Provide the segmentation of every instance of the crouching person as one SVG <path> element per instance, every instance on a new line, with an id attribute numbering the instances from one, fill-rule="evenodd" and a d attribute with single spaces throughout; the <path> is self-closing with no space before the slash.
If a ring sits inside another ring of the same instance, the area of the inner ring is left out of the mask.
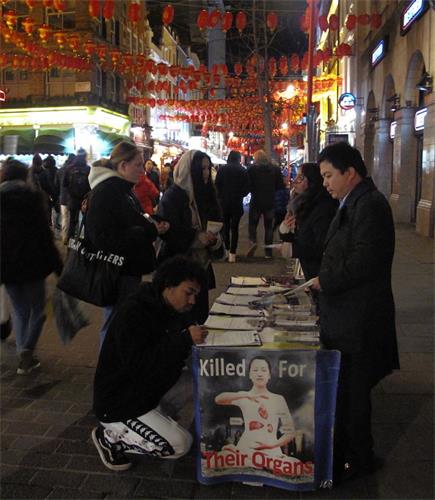
<path id="1" fill-rule="evenodd" d="M 163 263 L 155 272 L 152 283 L 144 283 L 139 290 L 127 298 L 112 318 L 100 353 L 94 381 L 94 409 L 100 423 L 92 432 L 92 438 L 102 461 L 107 468 L 116 471 L 128 470 L 133 465 L 126 453 L 144 454 L 162 458 L 176 459 L 186 454 L 191 447 L 192 437 L 188 432 L 162 410 L 165 395 L 180 380 L 186 359 L 190 356 L 192 345 L 203 342 L 207 334 L 204 327 L 192 324 L 189 314 L 206 279 L 202 266 L 184 257 L 177 256 Z M 191 398 L 191 393 L 185 395 Z"/>

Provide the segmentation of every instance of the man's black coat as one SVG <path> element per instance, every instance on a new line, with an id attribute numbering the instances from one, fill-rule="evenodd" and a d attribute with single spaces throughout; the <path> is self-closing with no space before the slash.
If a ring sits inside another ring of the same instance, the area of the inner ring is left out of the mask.
<path id="1" fill-rule="evenodd" d="M 331 224 L 325 242 L 325 249 L 321 264 L 319 278 L 322 291 L 320 295 L 321 339 L 327 348 L 337 349 L 344 353 L 365 353 L 370 356 L 374 369 L 374 382 L 399 367 L 395 323 L 395 314 L 391 283 L 391 271 L 395 241 L 394 226 L 390 207 L 386 199 L 376 188 L 371 179 L 367 178 L 358 184 L 348 196 L 343 207 L 337 213 Z"/>

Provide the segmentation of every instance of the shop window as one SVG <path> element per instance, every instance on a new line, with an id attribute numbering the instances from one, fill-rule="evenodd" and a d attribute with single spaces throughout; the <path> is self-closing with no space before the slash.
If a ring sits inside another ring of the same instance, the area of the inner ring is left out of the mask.
<path id="1" fill-rule="evenodd" d="M 46 8 L 46 21 L 48 25 L 52 28 L 56 30 L 71 30 L 76 28 L 75 16 L 76 0 L 65 0 L 65 8 L 63 12 L 59 12 L 51 8 Z"/>
<path id="2" fill-rule="evenodd" d="M 26 71 L 20 71 L 19 76 L 20 81 L 27 81 L 28 79 L 28 72 Z"/>
<path id="3" fill-rule="evenodd" d="M 60 68 L 54 67 L 50 69 L 49 76 L 51 78 L 60 78 L 61 76 L 61 70 L 59 69 Z"/>
<path id="4" fill-rule="evenodd" d="M 4 73 L 4 77 L 5 81 L 10 81 L 8 82 L 14 81 L 15 77 L 14 72 L 11 70 L 5 70 Z"/>

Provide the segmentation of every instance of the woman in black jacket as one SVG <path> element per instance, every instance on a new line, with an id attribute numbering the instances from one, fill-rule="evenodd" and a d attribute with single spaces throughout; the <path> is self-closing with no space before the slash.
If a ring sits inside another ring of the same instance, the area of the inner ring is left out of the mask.
<path id="1" fill-rule="evenodd" d="M 294 197 L 290 203 L 289 210 L 280 228 L 280 236 L 283 241 L 292 242 L 292 256 L 299 259 L 306 279 L 308 280 L 318 275 L 323 252 L 323 246 L 330 223 L 334 216 L 338 205 L 331 197 L 323 187 L 323 182 L 318 164 L 314 163 L 305 163 L 299 167 L 294 183 Z"/>
<path id="2" fill-rule="evenodd" d="M 174 172 L 174 183 L 164 194 L 159 204 L 158 213 L 172 225 L 165 237 L 159 256 L 159 262 L 178 254 L 183 254 L 192 258 L 200 263 L 207 274 L 207 286 L 202 288 L 192 313 L 200 324 L 207 319 L 209 309 L 208 290 L 215 288 L 215 278 L 211 262 L 211 252 L 223 248 L 219 235 L 206 230 L 208 221 L 221 221 L 222 217 L 211 177 L 211 161 L 207 154 L 200 151 L 192 150 L 183 154 L 176 166 Z"/>
<path id="3" fill-rule="evenodd" d="M 45 278 L 53 271 L 60 275 L 62 267 L 61 258 L 55 246 L 47 217 L 46 207 L 42 192 L 35 190 L 26 183 L 28 168 L 17 160 L 7 159 L 2 168 L 0 176 L 1 212 L 1 281 L 5 286 L 13 307 L 12 321 L 16 339 L 16 347 L 19 358 L 17 374 L 26 375 L 41 365 L 38 359 L 33 355 L 45 321 Z"/>
<path id="4" fill-rule="evenodd" d="M 249 183 L 247 171 L 241 164 L 241 154 L 237 151 L 231 151 L 228 156 L 227 161 L 227 165 L 219 168 L 215 182 L 218 195 L 221 205 L 223 213 L 223 235 L 226 247 L 229 251 L 228 262 L 232 263 L 236 262 L 236 253 L 238 242 L 240 220 L 243 214 L 243 199 L 249 192 Z"/>
<path id="5" fill-rule="evenodd" d="M 143 159 L 141 150 L 131 143 L 122 142 L 113 149 L 109 160 L 101 160 L 93 164 L 89 176 L 89 182 L 92 190 L 89 197 L 85 228 L 85 239 L 89 242 L 93 249 L 124 256 L 125 262 L 116 305 L 120 303 L 128 294 L 138 288 L 143 274 L 149 273 L 155 269 L 155 255 L 153 243 L 157 235 L 166 232 L 169 226 L 166 222 L 149 223 L 144 216 L 139 202 L 134 194 L 132 189 L 143 173 Z M 115 304 L 104 308 L 106 321 L 113 312 Z M 101 332 L 101 342 L 105 339 L 106 323 Z"/>

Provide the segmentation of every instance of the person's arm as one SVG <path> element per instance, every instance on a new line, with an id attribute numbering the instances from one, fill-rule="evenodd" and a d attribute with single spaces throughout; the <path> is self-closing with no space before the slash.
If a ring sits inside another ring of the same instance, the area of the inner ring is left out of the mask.
<path id="1" fill-rule="evenodd" d="M 391 212 L 386 200 L 381 198 L 362 200 L 356 210 L 351 226 L 350 245 L 348 251 L 339 258 L 335 255 L 329 258 L 327 251 L 322 260 L 322 264 L 319 276 L 319 283 L 323 292 L 331 295 L 341 293 L 351 289 L 376 280 L 388 273 L 394 249 L 394 227 Z"/>
<path id="2" fill-rule="evenodd" d="M 215 403 L 219 405 L 231 405 L 236 403 L 234 402 L 245 399 L 253 401 L 258 401 L 265 397 L 261 396 L 257 396 L 253 395 L 246 391 L 241 391 L 237 392 L 225 392 L 220 394 L 215 397 Z"/>

